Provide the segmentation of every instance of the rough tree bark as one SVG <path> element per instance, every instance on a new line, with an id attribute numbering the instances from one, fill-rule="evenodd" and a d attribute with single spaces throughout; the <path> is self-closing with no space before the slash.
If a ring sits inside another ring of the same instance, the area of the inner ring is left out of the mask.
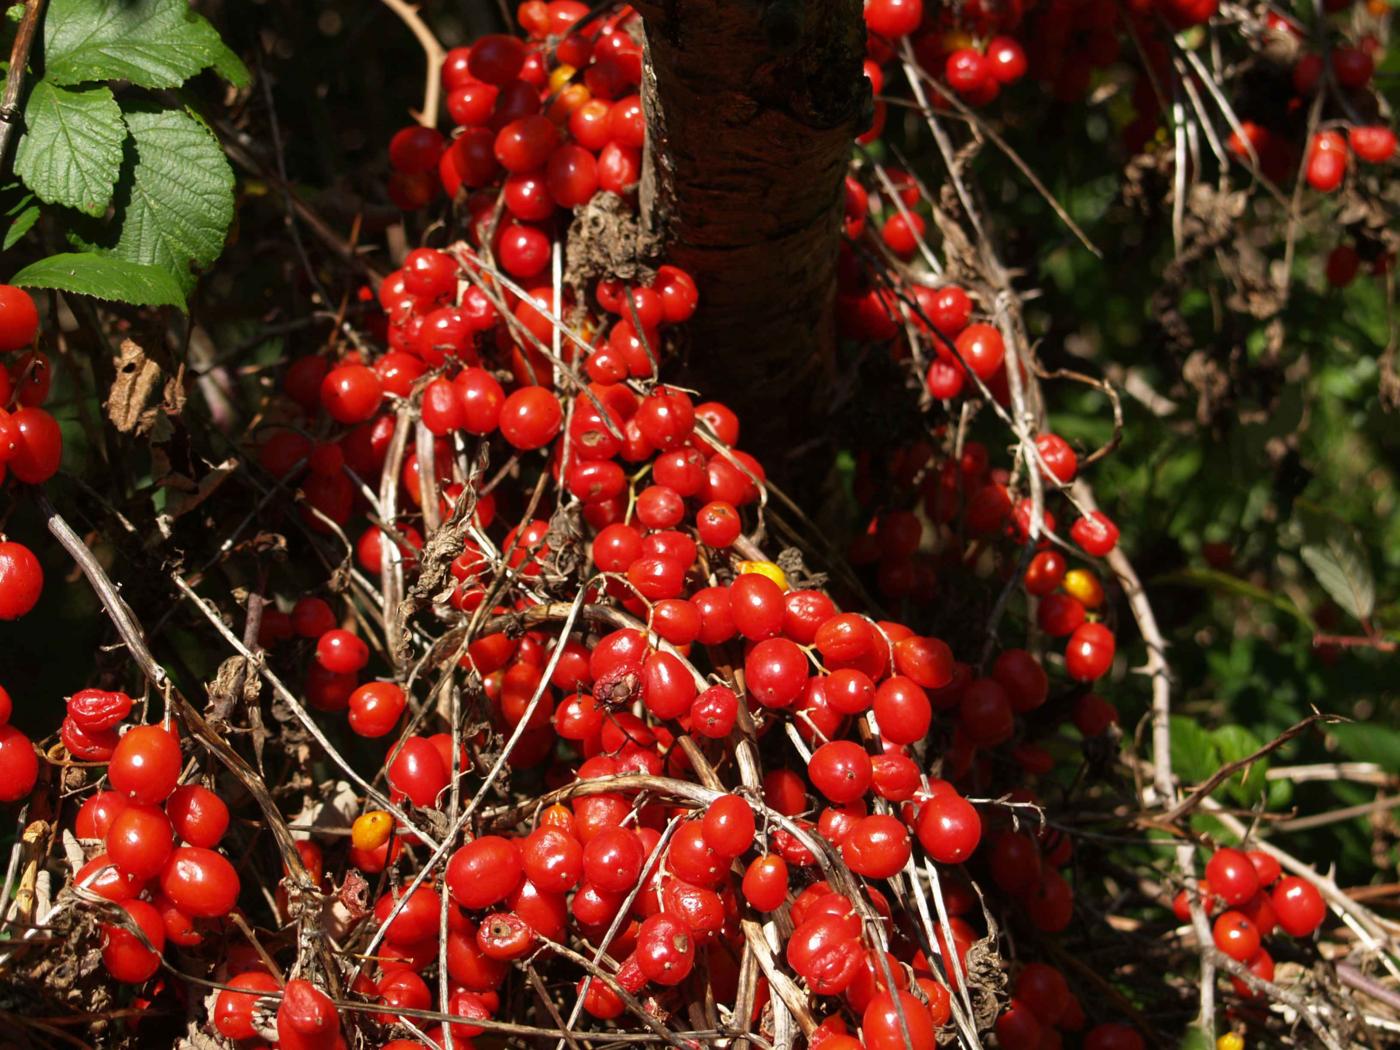
<path id="1" fill-rule="evenodd" d="M 698 386 L 721 394 L 739 411 L 749 445 L 774 454 L 812 434 L 814 397 L 834 346 L 833 315 L 845 172 L 853 139 L 871 106 L 868 82 L 861 71 L 865 43 L 860 0 L 645 0 L 634 5 L 644 16 L 649 57 L 643 90 L 654 168 L 655 200 L 643 202 L 644 214 L 660 225 L 670 259 L 696 276 L 702 304 L 691 326 L 688 360 Z"/>

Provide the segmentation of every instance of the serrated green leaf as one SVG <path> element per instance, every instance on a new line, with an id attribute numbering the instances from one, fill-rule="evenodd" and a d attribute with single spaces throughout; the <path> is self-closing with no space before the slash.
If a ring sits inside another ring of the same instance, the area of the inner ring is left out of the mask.
<path id="1" fill-rule="evenodd" d="M 35 82 L 24 110 L 24 134 L 19 141 L 14 159 L 14 171 L 41 200 L 95 215 L 101 214 L 110 202 L 123 158 L 122 145 L 127 133 L 120 109 L 109 87 L 103 86 L 80 89 L 58 87 L 46 80 Z"/>
<path id="2" fill-rule="evenodd" d="M 1312 628 L 1311 618 L 1284 595 L 1272 592 L 1231 574 L 1204 568 L 1188 568 L 1157 576 L 1152 581 L 1152 585 L 1173 585 L 1194 587 L 1248 599 L 1260 603 L 1267 604 Z"/>
<path id="3" fill-rule="evenodd" d="M 174 275 L 187 295 L 196 280 L 190 266 L 206 267 L 220 255 L 233 214 L 233 174 L 214 135 L 201 122 L 181 110 L 130 109 L 125 112 L 135 158 L 120 180 L 116 197 L 119 235 L 111 246 L 112 254 L 136 263 L 163 267 Z"/>
<path id="4" fill-rule="evenodd" d="M 1366 551 L 1348 529 L 1333 529 L 1320 543 L 1308 544 L 1301 548 L 1300 555 L 1322 587 L 1338 605 L 1359 621 L 1369 620 L 1374 608 L 1374 580 Z"/>
<path id="5" fill-rule="evenodd" d="M 44 78 L 57 85 L 70 85 L 103 80 L 123 80 L 148 88 L 173 88 L 208 67 L 237 86 L 245 86 L 249 79 L 247 69 L 220 39 L 216 31 L 203 17 L 190 10 L 186 0 L 51 0 L 44 25 Z"/>
<path id="6" fill-rule="evenodd" d="M 24 287 L 48 288 L 108 300 L 146 306 L 175 306 L 185 311 L 185 299 L 178 282 L 162 267 L 143 265 L 100 253 L 67 253 L 48 257 L 26 267 L 11 279 L 13 284 Z"/>
<path id="7" fill-rule="evenodd" d="M 246 87 L 252 82 L 251 72 L 239 56 L 230 49 L 220 39 L 214 60 L 208 66 L 224 80 L 236 87 Z"/>
<path id="8" fill-rule="evenodd" d="M 1222 765 L 1241 760 L 1254 753 L 1262 746 L 1262 742 L 1250 731 L 1240 725 L 1226 725 L 1215 730 L 1211 735 Z M 1252 806 L 1266 786 L 1266 776 L 1269 763 L 1266 757 L 1258 760 L 1246 769 L 1232 776 L 1226 783 L 1230 791 L 1241 805 Z"/>
<path id="9" fill-rule="evenodd" d="M 1204 781 L 1214 774 L 1220 765 L 1218 752 L 1210 733 L 1185 716 L 1172 716 L 1170 720 L 1171 756 L 1173 770 L 1184 780 L 1190 782 Z"/>

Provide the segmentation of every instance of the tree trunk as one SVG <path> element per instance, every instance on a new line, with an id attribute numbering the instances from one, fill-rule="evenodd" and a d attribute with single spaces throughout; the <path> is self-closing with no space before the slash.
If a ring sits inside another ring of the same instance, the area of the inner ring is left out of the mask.
<path id="1" fill-rule="evenodd" d="M 649 57 L 643 94 L 647 115 L 655 200 L 643 200 L 644 220 L 659 224 L 670 260 L 696 277 L 701 305 L 690 327 L 688 362 L 696 384 L 736 408 L 744 428 L 743 445 L 764 449 L 769 463 L 813 433 L 817 399 L 835 344 L 833 317 L 844 180 L 853 140 L 870 105 L 868 82 L 862 74 L 864 35 L 860 0 L 667 0 L 635 4 L 644 17 Z"/>

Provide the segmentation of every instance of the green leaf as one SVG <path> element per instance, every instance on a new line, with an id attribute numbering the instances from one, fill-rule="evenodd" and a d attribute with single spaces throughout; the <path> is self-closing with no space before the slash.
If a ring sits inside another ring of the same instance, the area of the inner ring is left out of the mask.
<path id="1" fill-rule="evenodd" d="M 1349 529 L 1334 529 L 1319 543 L 1304 545 L 1300 551 L 1300 555 L 1328 595 L 1342 608 L 1359 621 L 1369 620 L 1374 608 L 1374 581 L 1366 551 Z"/>
<path id="2" fill-rule="evenodd" d="M 1248 730 L 1238 725 L 1226 725 L 1215 730 L 1211 735 L 1222 766 L 1243 759 L 1256 751 L 1262 746 L 1262 742 Z M 1252 806 L 1266 786 L 1266 776 L 1269 764 L 1267 757 L 1258 760 L 1249 767 L 1233 775 L 1225 784 L 1241 805 Z"/>
<path id="3" fill-rule="evenodd" d="M 1218 751 L 1211 735 L 1194 721 L 1184 716 L 1172 716 L 1170 720 L 1171 755 L 1173 770 L 1186 782 L 1200 782 L 1209 778 L 1220 766 Z"/>
<path id="4" fill-rule="evenodd" d="M 24 111 L 25 135 L 19 140 L 14 163 L 15 172 L 41 200 L 98 216 L 105 210 L 120 172 L 123 155 L 122 145 L 127 134 L 120 110 L 109 87 L 101 86 L 82 89 L 61 88 L 44 79 L 34 85 Z"/>
<path id="5" fill-rule="evenodd" d="M 148 88 L 173 88 L 208 67 L 239 87 L 250 82 L 246 66 L 226 47 L 210 23 L 190 9 L 186 0 L 51 0 L 44 26 L 44 79 L 62 86 L 102 80 L 123 80 Z"/>
<path id="6" fill-rule="evenodd" d="M 37 204 L 31 202 L 18 212 L 10 221 L 3 239 L 0 243 L 0 250 L 9 251 L 34 225 L 40 216 L 40 209 Z"/>
<path id="7" fill-rule="evenodd" d="M 1376 762 L 1388 773 L 1400 773 L 1400 732 L 1374 723 L 1364 724 L 1341 724 L 1328 727 L 1327 733 L 1338 745 L 1347 758 L 1358 761 Z"/>
<path id="8" fill-rule="evenodd" d="M 116 256 L 136 263 L 163 267 L 173 274 L 187 295 L 196 280 L 190 266 L 209 266 L 221 253 L 234 210 L 232 172 L 216 139 L 206 126 L 184 111 L 172 110 L 130 109 L 124 114 L 133 140 L 134 162 L 118 184 L 117 204 L 120 233 L 111 249 Z"/>
<path id="9" fill-rule="evenodd" d="M 175 306 L 185 311 L 185 299 L 179 284 L 171 274 L 161 267 L 144 265 L 98 253 L 67 253 L 47 257 L 26 267 L 10 280 L 17 286 L 55 289 L 106 300 L 145 306 Z"/>
<path id="10" fill-rule="evenodd" d="M 1312 620 L 1287 597 L 1258 586 L 1231 574 L 1207 568 L 1187 568 L 1156 576 L 1151 583 L 1155 585 L 1174 585 L 1199 588 L 1214 592 L 1248 599 L 1255 602 L 1269 605 L 1312 628 Z"/>
<path id="11" fill-rule="evenodd" d="M 0 225 L 5 227 L 5 233 L 0 245 L 0 250 L 8 250 L 30 230 L 40 217 L 41 211 L 32 193 L 24 191 L 19 183 L 11 183 L 0 190 L 2 194 L 16 193 L 16 198 L 5 208 Z"/>

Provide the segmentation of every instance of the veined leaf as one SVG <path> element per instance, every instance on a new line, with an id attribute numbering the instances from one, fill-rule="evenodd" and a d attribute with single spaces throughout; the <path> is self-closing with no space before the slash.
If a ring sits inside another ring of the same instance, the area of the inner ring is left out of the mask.
<path id="1" fill-rule="evenodd" d="M 106 300 L 146 306 L 175 306 L 185 311 L 185 298 L 176 279 L 163 267 L 140 264 L 100 253 L 66 253 L 48 257 L 27 266 L 11 279 L 13 284 L 23 287 L 49 288 Z"/>
<path id="2" fill-rule="evenodd" d="M 1369 620 L 1374 609 L 1374 581 L 1371 568 L 1365 550 L 1349 530 L 1335 528 L 1321 542 L 1304 545 L 1300 551 L 1300 555 L 1322 587 L 1338 605 L 1359 621 Z"/>
<path id="3" fill-rule="evenodd" d="M 91 215 L 100 215 L 109 203 L 120 172 L 127 129 L 110 87 L 102 86 L 78 89 L 59 87 L 45 79 L 35 82 L 24 110 L 24 132 L 16 149 L 14 169 L 27 185 L 43 202 L 74 208 Z"/>
<path id="4" fill-rule="evenodd" d="M 196 280 L 190 266 L 207 266 L 219 256 L 234 212 L 233 175 L 216 139 L 206 126 L 184 111 L 133 109 L 125 112 L 134 150 L 134 162 L 118 184 L 117 201 L 120 233 L 111 249 L 114 255 L 135 263 L 165 267 L 187 294 Z"/>
<path id="5" fill-rule="evenodd" d="M 173 88 L 208 67 L 239 87 L 248 84 L 250 77 L 245 65 L 226 47 L 210 23 L 190 9 L 186 0 L 51 0 L 45 20 L 43 48 L 45 80 L 63 86 L 106 80 L 123 80 L 148 88 Z"/>

